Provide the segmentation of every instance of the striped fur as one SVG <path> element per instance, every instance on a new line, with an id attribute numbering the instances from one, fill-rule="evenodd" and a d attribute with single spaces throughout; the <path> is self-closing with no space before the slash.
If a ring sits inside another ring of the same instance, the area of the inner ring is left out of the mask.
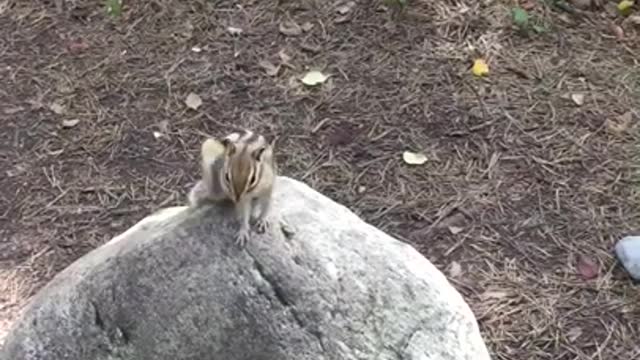
<path id="1" fill-rule="evenodd" d="M 264 185 L 262 183 L 266 181 L 270 187 L 272 183 L 273 171 L 273 159 L 271 146 L 262 135 L 257 134 L 250 130 L 246 130 L 242 133 L 232 133 L 223 139 L 223 143 L 225 147 L 225 166 L 221 173 L 222 177 L 221 182 L 225 187 L 231 199 L 235 202 L 239 202 L 244 196 L 253 195 L 248 197 L 259 196 Z"/>

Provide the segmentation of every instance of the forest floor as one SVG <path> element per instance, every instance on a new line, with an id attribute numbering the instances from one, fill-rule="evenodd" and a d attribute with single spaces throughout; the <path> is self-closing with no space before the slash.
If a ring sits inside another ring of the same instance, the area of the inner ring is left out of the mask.
<path id="1" fill-rule="evenodd" d="M 638 161 L 640 77 L 640 23 L 617 14 L 614 2 L 587 10 L 552 6 L 553 1 L 521 1 L 532 22 L 527 33 L 515 27 L 512 1 L 412 1 L 399 17 L 375 1 L 126 1 L 120 14 L 107 14 L 103 1 L 67 1 L 64 9 L 54 1 L 0 1 L 0 190 L 0 338 L 32 295 L 63 268 L 159 208 L 184 204 L 186 192 L 198 176 L 198 146 L 206 135 L 220 136 L 240 127 L 253 128 L 277 140 L 277 157 L 283 174 L 301 180 L 353 210 L 371 224 L 412 245 L 442 270 L 470 304 L 495 359 L 638 359 L 640 293 L 614 259 L 612 247 L 619 238 L 639 230 Z M 312 68 L 331 76 L 323 84 L 309 89 L 299 79 Z M 422 152 L 428 160 L 420 166 L 403 162 L 403 151 Z M 475 78 L 470 68 L 476 58 L 487 61 L 489 75 Z M 192 91 L 203 101 L 194 111 L 184 101 Z"/>

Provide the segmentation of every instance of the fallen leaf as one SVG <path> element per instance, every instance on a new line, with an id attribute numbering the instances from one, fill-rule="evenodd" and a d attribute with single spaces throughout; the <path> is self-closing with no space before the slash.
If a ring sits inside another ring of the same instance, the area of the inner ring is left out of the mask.
<path id="1" fill-rule="evenodd" d="M 301 27 L 304 32 L 307 32 L 311 30 L 314 26 L 311 22 L 304 22 Z"/>
<path id="2" fill-rule="evenodd" d="M 63 105 L 57 102 L 52 102 L 54 103 L 50 104 L 49 109 L 53 112 L 59 115 L 63 114 L 65 111 L 65 109 Z"/>
<path id="3" fill-rule="evenodd" d="M 412 165 L 420 165 L 424 164 L 427 160 L 427 158 L 424 154 L 411 152 L 409 151 L 405 151 L 402 156 L 405 163 Z"/>
<path id="4" fill-rule="evenodd" d="M 536 4 L 535 0 L 525 0 L 519 5 L 525 10 L 530 10 L 534 8 Z"/>
<path id="5" fill-rule="evenodd" d="M 203 104 L 202 100 L 199 95 L 196 94 L 192 92 L 193 93 L 189 93 L 185 101 L 185 104 L 190 108 L 194 110 L 196 110 Z"/>
<path id="6" fill-rule="evenodd" d="M 584 280 L 589 280 L 597 277 L 599 271 L 597 263 L 592 259 L 582 254 L 578 256 L 577 263 L 577 268 L 578 272 Z"/>
<path id="7" fill-rule="evenodd" d="M 279 71 L 280 66 L 276 66 L 270 62 L 266 60 L 260 60 L 259 64 L 265 71 L 267 75 L 272 76 L 276 76 Z"/>
<path id="8" fill-rule="evenodd" d="M 582 329 L 578 327 L 572 327 L 567 333 L 567 338 L 570 340 L 568 341 L 575 342 L 582 334 Z"/>
<path id="9" fill-rule="evenodd" d="M 488 66 L 486 62 L 482 59 L 476 59 L 472 68 L 472 71 L 474 75 L 479 77 L 487 75 L 489 72 Z"/>
<path id="10" fill-rule="evenodd" d="M 628 0 L 623 0 L 618 3 L 617 8 L 621 15 L 626 16 L 630 14 L 632 10 L 632 6 L 634 5 L 634 1 Z"/>
<path id="11" fill-rule="evenodd" d="M 361 185 L 359 186 L 358 186 L 357 190 L 358 194 L 361 194 L 365 192 L 366 191 L 366 187 Z"/>
<path id="12" fill-rule="evenodd" d="M 347 3 L 337 7 L 336 10 L 339 14 L 344 15 L 348 13 L 355 5 L 355 2 L 351 1 L 347 2 Z"/>
<path id="13" fill-rule="evenodd" d="M 611 25 L 611 29 L 614 35 L 618 41 L 620 41 L 624 40 L 624 30 L 620 26 L 613 24 Z"/>
<path id="14" fill-rule="evenodd" d="M 77 125 L 80 121 L 79 119 L 73 119 L 69 120 L 63 120 L 62 124 L 63 128 L 71 128 Z"/>
<path id="15" fill-rule="evenodd" d="M 290 36 L 296 36 L 301 35 L 302 31 L 301 27 L 294 22 L 288 21 L 284 22 L 279 25 L 279 30 L 283 35 Z"/>
<path id="16" fill-rule="evenodd" d="M 575 93 L 570 95 L 572 100 L 576 105 L 581 106 L 584 104 L 584 94 L 579 93 Z"/>
<path id="17" fill-rule="evenodd" d="M 301 43 L 300 46 L 301 50 L 312 53 L 318 53 L 321 51 L 321 47 L 320 46 L 308 43 Z"/>
<path id="18" fill-rule="evenodd" d="M 350 17 L 348 16 L 339 16 L 341 17 L 337 17 L 334 21 L 335 24 L 339 24 L 344 23 L 350 20 Z"/>
<path id="19" fill-rule="evenodd" d="M 80 52 L 88 49 L 90 44 L 86 43 L 83 39 L 77 39 L 68 43 L 67 47 L 70 52 Z"/>
<path id="20" fill-rule="evenodd" d="M 203 50 L 200 47 L 196 46 L 195 46 L 191 48 L 192 51 L 198 53 L 199 53 Z"/>
<path id="21" fill-rule="evenodd" d="M 609 130 L 615 133 L 623 133 L 628 129 L 631 124 L 632 120 L 632 112 L 627 112 L 624 114 L 619 116 L 616 120 L 608 119 L 606 121 L 607 126 Z"/>
<path id="22" fill-rule="evenodd" d="M 157 131 L 153 131 L 153 136 L 157 139 L 159 139 L 162 138 L 167 136 L 161 132 Z"/>
<path id="23" fill-rule="evenodd" d="M 313 70 L 308 72 L 307 72 L 303 78 L 301 80 L 304 84 L 309 86 L 313 86 L 324 83 L 327 79 L 329 77 L 325 75 L 319 71 Z"/>
<path id="24" fill-rule="evenodd" d="M 165 119 L 165 120 L 160 121 L 158 124 L 159 132 L 163 133 L 168 133 L 170 129 L 170 125 L 169 121 Z"/>
<path id="25" fill-rule="evenodd" d="M 481 298 L 485 300 L 490 299 L 499 299 L 507 297 L 509 295 L 507 292 L 501 291 L 491 291 L 490 290 L 483 292 L 480 296 Z"/>
<path id="26" fill-rule="evenodd" d="M 637 26 L 639 26 L 640 24 L 640 15 L 636 15 L 632 16 L 629 16 L 627 19 L 627 21 Z"/>
<path id="27" fill-rule="evenodd" d="M 11 115 L 15 114 L 24 110 L 24 108 L 20 107 L 9 107 L 11 108 L 6 108 L 4 109 L 4 113 L 7 115 Z"/>
<path id="28" fill-rule="evenodd" d="M 227 31 L 232 35 L 239 35 L 243 33 L 243 29 L 235 27 L 229 26 L 228 28 L 227 26 Z"/>
<path id="29" fill-rule="evenodd" d="M 461 265 L 457 262 L 456 261 L 452 261 L 449 267 L 449 273 L 451 277 L 455 278 L 459 277 L 462 273 L 462 269 Z"/>
<path id="30" fill-rule="evenodd" d="M 283 51 L 285 50 L 280 50 L 278 54 L 279 57 L 282 63 L 287 64 L 291 61 L 292 58 Z"/>
<path id="31" fill-rule="evenodd" d="M 464 229 L 461 227 L 453 226 L 449 226 L 448 228 L 450 232 L 454 235 L 455 235 L 463 231 Z"/>

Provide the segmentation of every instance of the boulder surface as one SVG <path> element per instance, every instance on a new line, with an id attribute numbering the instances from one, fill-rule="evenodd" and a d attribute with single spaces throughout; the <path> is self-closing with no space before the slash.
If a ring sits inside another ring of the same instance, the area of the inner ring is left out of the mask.
<path id="1" fill-rule="evenodd" d="M 227 205 L 213 205 L 194 210 L 183 207 L 168 208 L 144 219 L 124 233 L 82 257 L 61 272 L 35 296 L 8 336 L 0 356 L 1 360 L 100 360 L 104 359 L 141 360 L 223 359 L 228 360 L 313 360 L 326 359 L 489 360 L 490 356 L 480 334 L 476 319 L 467 304 L 442 273 L 412 247 L 393 238 L 363 221 L 348 209 L 295 180 L 280 176 L 277 181 L 271 218 L 273 226 L 264 234 L 255 234 L 244 249 L 234 244 L 232 235 L 237 226 Z"/>

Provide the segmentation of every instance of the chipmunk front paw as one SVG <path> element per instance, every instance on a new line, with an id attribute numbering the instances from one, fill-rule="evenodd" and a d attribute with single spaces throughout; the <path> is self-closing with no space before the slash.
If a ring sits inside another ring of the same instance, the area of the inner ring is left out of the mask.
<path id="1" fill-rule="evenodd" d="M 266 219 L 258 219 L 256 222 L 256 229 L 258 233 L 263 233 L 267 231 L 270 227 L 271 226 L 270 222 Z"/>
<path id="2" fill-rule="evenodd" d="M 248 229 L 241 229 L 236 233 L 235 238 L 235 243 L 241 247 L 245 246 L 248 240 L 250 240 L 250 234 Z"/>

